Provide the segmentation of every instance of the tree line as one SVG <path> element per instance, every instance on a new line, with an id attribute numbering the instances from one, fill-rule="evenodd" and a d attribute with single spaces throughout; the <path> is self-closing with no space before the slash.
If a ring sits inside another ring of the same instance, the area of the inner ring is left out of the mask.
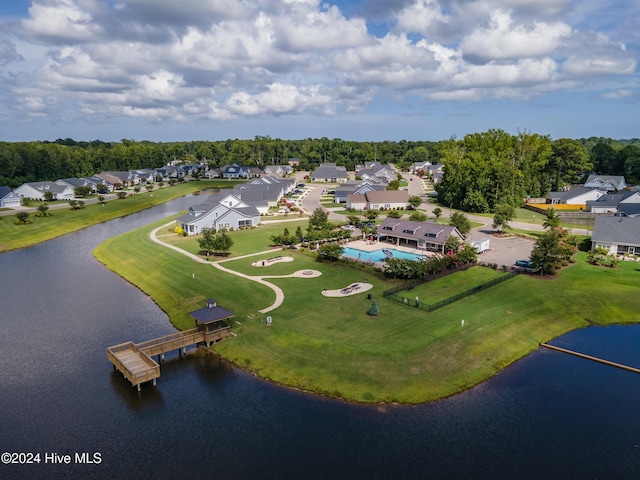
<path id="1" fill-rule="evenodd" d="M 444 175 L 441 183 L 437 186 L 438 200 L 442 204 L 470 212 L 492 212 L 500 205 L 522 206 L 523 199 L 544 197 L 549 191 L 558 191 L 564 186 L 583 182 L 590 173 L 605 175 L 625 175 L 627 183 L 640 182 L 640 144 L 637 139 L 629 141 L 616 141 L 608 139 L 585 139 L 579 140 L 564 138 L 552 140 L 547 136 L 525 132 L 511 135 L 501 130 L 490 130 L 486 132 L 470 134 L 459 140 L 454 138 L 440 143 L 440 161 L 444 164 Z"/>
<path id="2" fill-rule="evenodd" d="M 162 167 L 172 160 L 185 163 L 205 162 L 213 168 L 233 163 L 259 166 L 287 164 L 290 158 L 299 158 L 299 170 L 313 170 L 322 162 L 332 162 L 351 170 L 367 161 L 393 163 L 406 170 L 414 162 L 445 163 L 445 177 L 437 192 L 441 203 L 469 211 L 491 211 L 496 204 L 519 204 L 525 196 L 538 197 L 564 184 L 579 181 L 584 174 L 593 172 L 612 175 L 625 175 L 628 182 L 640 182 L 640 143 L 639 139 L 617 140 L 594 137 L 579 140 L 567 139 L 552 140 L 547 136 L 527 132 L 511 135 L 501 130 L 491 130 L 481 133 L 470 134 L 459 140 L 454 138 L 441 141 L 404 141 L 358 142 L 335 138 L 310 138 L 298 140 L 286 140 L 257 135 L 254 139 L 231 139 L 218 141 L 162 142 L 137 141 L 124 139 L 119 142 L 83 141 L 60 139 L 55 141 L 13 142 L 0 142 L 0 184 L 14 188 L 24 183 L 64 178 L 90 176 L 99 172 Z"/>

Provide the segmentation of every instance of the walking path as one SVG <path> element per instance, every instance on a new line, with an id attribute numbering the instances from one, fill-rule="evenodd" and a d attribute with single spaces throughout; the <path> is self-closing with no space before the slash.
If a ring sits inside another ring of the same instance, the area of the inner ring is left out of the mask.
<path id="1" fill-rule="evenodd" d="M 274 250 L 268 250 L 214 262 L 210 262 L 198 256 L 173 245 L 164 242 L 158 238 L 157 232 L 175 223 L 172 221 L 153 230 L 150 234 L 151 240 L 163 246 L 171 249 L 188 257 L 197 262 L 211 265 L 219 270 L 262 284 L 272 289 L 276 296 L 275 302 L 270 306 L 258 311 L 261 313 L 266 313 L 280 307 L 284 300 L 284 294 L 281 288 L 263 279 L 266 278 L 287 278 L 291 277 L 304 278 L 313 278 L 321 275 L 322 273 L 316 270 L 300 270 L 288 275 L 274 276 L 263 275 L 259 276 L 252 276 L 238 272 L 223 266 L 220 264 L 225 262 L 265 254 L 272 253 Z"/>

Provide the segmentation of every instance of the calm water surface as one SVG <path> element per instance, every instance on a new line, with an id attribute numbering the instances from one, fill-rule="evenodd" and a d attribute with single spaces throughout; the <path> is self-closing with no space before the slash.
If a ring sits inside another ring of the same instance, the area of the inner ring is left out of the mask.
<path id="1" fill-rule="evenodd" d="M 0 465 L 0 478 L 113 478 L 328 479 L 462 478 L 515 479 L 537 478 L 614 479 L 638 478 L 640 474 L 640 376 L 552 351 L 537 351 L 484 384 L 446 400 L 416 407 L 363 406 L 328 400 L 274 386 L 225 364 L 214 356 L 192 353 L 185 359 L 168 355 L 157 388 L 147 386 L 138 394 L 106 360 L 106 347 L 129 339 L 139 341 L 174 331 L 165 315 L 149 298 L 92 259 L 91 249 L 106 238 L 178 212 L 194 201 L 192 197 L 32 247 L 0 256 L 0 451 L 69 454 L 99 452 L 101 464 L 46 465 Z M 587 328 L 554 340 L 555 344 L 640 367 L 640 327 Z"/>

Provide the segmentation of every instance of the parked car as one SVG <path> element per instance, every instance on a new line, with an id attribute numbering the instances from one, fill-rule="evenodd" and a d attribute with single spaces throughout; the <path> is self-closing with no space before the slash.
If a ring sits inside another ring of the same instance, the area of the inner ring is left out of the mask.
<path id="1" fill-rule="evenodd" d="M 533 268 L 533 265 L 531 261 L 527 260 L 518 260 L 515 262 L 515 266 L 520 267 L 529 268 Z"/>
<path id="2" fill-rule="evenodd" d="M 345 225 L 341 227 L 343 229 L 352 231 L 356 229 L 355 228 L 353 225 Z"/>

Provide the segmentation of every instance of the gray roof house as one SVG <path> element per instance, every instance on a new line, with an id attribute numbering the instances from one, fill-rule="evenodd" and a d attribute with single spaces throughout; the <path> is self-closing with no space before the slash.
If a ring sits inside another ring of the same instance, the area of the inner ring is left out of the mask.
<path id="1" fill-rule="evenodd" d="M 592 238 L 592 251 L 599 247 L 605 247 L 612 255 L 636 254 L 640 254 L 640 217 L 604 216 L 597 216 L 594 224 Z"/>
<path id="2" fill-rule="evenodd" d="M 637 200 L 634 202 L 626 202 L 629 203 L 640 203 L 640 194 L 632 192 L 628 190 L 623 190 L 617 193 L 608 193 L 593 201 L 586 201 L 586 207 L 587 211 L 594 213 L 607 214 L 605 213 L 613 214 L 617 213 L 620 203 L 631 197 L 637 196 Z"/>
<path id="3" fill-rule="evenodd" d="M 338 166 L 334 163 L 322 163 L 311 175 L 311 181 L 315 182 L 332 183 L 345 183 L 348 179 L 348 175 L 345 166 Z"/>
<path id="4" fill-rule="evenodd" d="M 601 190 L 605 190 L 608 192 L 620 191 L 626 188 L 625 176 L 615 176 L 601 175 L 591 174 L 587 179 L 583 187 L 592 188 L 597 188 Z"/>
<path id="5" fill-rule="evenodd" d="M 69 200 L 74 198 L 74 189 L 67 185 L 60 185 L 54 182 L 45 181 L 43 182 L 32 182 L 26 183 L 14 189 L 14 192 L 22 197 L 37 200 L 45 200 L 44 196 L 45 192 L 52 192 L 54 200 Z"/>
<path id="6" fill-rule="evenodd" d="M 384 183 L 380 183 L 376 178 L 371 180 L 348 181 L 335 188 L 334 199 L 334 203 L 346 203 L 348 195 L 355 194 L 363 194 L 366 192 L 376 190 L 386 190 L 386 186 Z"/>
<path id="7" fill-rule="evenodd" d="M 377 234 L 380 241 L 385 241 L 392 244 L 438 252 L 444 254 L 446 241 L 449 237 L 453 236 L 463 243 L 464 237 L 455 227 L 428 222 L 419 222 L 389 218 L 386 218 L 383 222 L 377 229 Z"/>
<path id="8" fill-rule="evenodd" d="M 18 194 L 13 191 L 10 187 L 6 186 L 0 186 L 0 208 L 15 208 L 21 206 L 22 197 Z"/>
<path id="9" fill-rule="evenodd" d="M 547 203 L 554 204 L 564 204 L 581 205 L 585 204 L 589 201 L 593 201 L 598 199 L 607 193 L 605 190 L 602 190 L 580 186 L 581 187 L 576 187 L 566 191 L 554 192 L 550 192 L 547 196 Z"/>
<path id="10" fill-rule="evenodd" d="M 254 226 L 260 224 L 260 214 L 257 208 L 242 201 L 237 197 L 231 194 L 227 194 L 222 197 L 217 197 L 199 205 L 194 205 L 189 208 L 188 213 L 178 218 L 175 222 L 189 235 L 197 235 L 205 228 L 213 228 L 217 231 L 223 229 L 236 229 Z"/>

